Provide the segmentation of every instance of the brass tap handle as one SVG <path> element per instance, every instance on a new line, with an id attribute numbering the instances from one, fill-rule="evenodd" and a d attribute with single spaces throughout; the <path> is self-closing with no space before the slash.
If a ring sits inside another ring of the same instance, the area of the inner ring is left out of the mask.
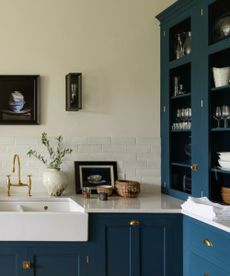
<path id="1" fill-rule="evenodd" d="M 10 179 L 10 175 L 7 175 L 7 183 L 6 181 L 7 187 L 7 195 L 10 196 L 10 188 L 11 184 Z"/>
<path id="2" fill-rule="evenodd" d="M 142 223 L 138 220 L 131 220 L 129 223 L 130 226 L 138 226 Z"/>
<path id="3" fill-rule="evenodd" d="M 24 270 L 28 270 L 32 269 L 32 263 L 30 261 L 27 260 L 23 261 L 23 262 L 22 266 Z"/>
<path id="4" fill-rule="evenodd" d="M 31 179 L 32 175 L 28 175 L 28 195 L 31 196 L 32 196 L 31 192 L 32 186 L 32 180 Z"/>
<path id="5" fill-rule="evenodd" d="M 213 246 L 212 242 L 208 239 L 204 239 L 203 242 L 204 245 L 208 247 L 213 247 Z"/>

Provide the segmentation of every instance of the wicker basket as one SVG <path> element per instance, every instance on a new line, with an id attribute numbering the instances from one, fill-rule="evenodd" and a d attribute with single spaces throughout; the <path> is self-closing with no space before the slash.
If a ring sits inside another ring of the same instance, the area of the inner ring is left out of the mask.
<path id="1" fill-rule="evenodd" d="M 119 195 L 126 198 L 133 198 L 137 197 L 140 192 L 140 183 L 135 181 L 127 180 L 117 180 L 115 184 L 116 190 L 118 194 Z"/>
<path id="2" fill-rule="evenodd" d="M 221 195 L 223 203 L 230 205 L 230 188 L 225 187 L 221 187 Z"/>

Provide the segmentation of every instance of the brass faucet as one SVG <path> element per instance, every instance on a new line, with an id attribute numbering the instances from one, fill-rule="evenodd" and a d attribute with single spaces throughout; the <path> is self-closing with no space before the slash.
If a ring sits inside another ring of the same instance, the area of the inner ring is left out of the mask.
<path id="1" fill-rule="evenodd" d="M 10 196 L 10 192 L 11 186 L 18 187 L 23 187 L 27 186 L 28 188 L 28 195 L 31 196 L 31 192 L 32 184 L 31 175 L 28 175 L 28 183 L 22 183 L 21 180 L 21 168 L 20 159 L 18 154 L 15 154 L 13 157 L 13 167 L 12 172 L 15 173 L 15 164 L 17 159 L 18 167 L 18 182 L 16 184 L 12 184 L 10 180 L 10 175 L 7 175 L 7 190 L 8 196 Z"/>

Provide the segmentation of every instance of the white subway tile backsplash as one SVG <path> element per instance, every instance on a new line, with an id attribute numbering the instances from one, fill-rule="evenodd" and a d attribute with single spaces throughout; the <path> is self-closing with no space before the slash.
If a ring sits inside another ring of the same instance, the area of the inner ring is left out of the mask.
<path id="1" fill-rule="evenodd" d="M 78 152 L 91 153 L 103 152 L 102 151 L 102 145 L 78 145 Z"/>
<path id="2" fill-rule="evenodd" d="M 111 139 L 111 143 L 114 144 L 128 145 L 132 145 L 136 143 L 136 138 L 134 137 L 112 137 Z"/>
<path id="3" fill-rule="evenodd" d="M 1 136 L 0 139 L 0 145 L 11 145 L 15 143 L 15 138 L 13 137 L 5 136 Z"/>
<path id="4" fill-rule="evenodd" d="M 36 137 L 15 137 L 15 144 L 18 145 L 35 145 L 39 144 L 40 138 Z"/>
<path id="5" fill-rule="evenodd" d="M 124 145 L 103 145 L 102 150 L 103 152 L 107 152 L 116 153 L 125 152 L 126 150 L 126 146 Z"/>
<path id="6" fill-rule="evenodd" d="M 149 144 L 158 146 L 160 144 L 160 140 L 159 138 L 145 137 L 137 137 L 136 140 L 136 144 Z"/>
<path id="7" fill-rule="evenodd" d="M 73 151 L 71 155 L 67 155 L 61 167 L 68 175 L 70 185 L 68 187 L 67 191 L 74 192 L 75 188 L 74 161 L 117 161 L 118 171 L 118 177 L 122 179 L 127 179 L 139 181 L 146 187 L 151 187 L 154 185 L 160 185 L 160 139 L 153 137 L 110 137 L 106 136 L 100 137 L 93 137 L 65 137 L 64 142 L 67 147 L 71 147 Z M 26 153 L 31 148 L 48 157 L 46 148 L 40 143 L 40 137 L 23 137 L 19 136 L 13 137 L 9 136 L 0 136 L 0 175 L 4 176 L 10 173 L 16 180 L 16 175 L 12 173 L 12 160 L 15 153 L 19 154 L 21 161 L 21 167 L 23 180 L 27 181 L 27 174 L 32 174 L 32 193 L 41 192 L 46 192 L 42 184 L 42 174 L 46 167 L 39 161 L 33 157 L 29 158 Z M 5 192 L 6 181 L 5 177 L 0 177 L 0 193 Z M 21 193 L 21 189 L 15 189 L 13 193 Z M 52 141 L 56 138 L 53 136 Z"/>
<path id="8" fill-rule="evenodd" d="M 111 137 L 88 137 L 88 144 L 100 144 L 104 145 L 112 143 L 111 142 Z"/>
<path id="9" fill-rule="evenodd" d="M 135 168 L 137 169 L 142 168 L 146 168 L 147 166 L 147 161 L 143 160 L 139 160 L 134 161 L 124 161 L 123 164 L 123 168 L 126 169 Z"/>
<path id="10" fill-rule="evenodd" d="M 127 145 L 127 152 L 134 152 L 139 153 L 143 152 L 141 153 L 146 152 L 151 152 L 151 145 Z"/>

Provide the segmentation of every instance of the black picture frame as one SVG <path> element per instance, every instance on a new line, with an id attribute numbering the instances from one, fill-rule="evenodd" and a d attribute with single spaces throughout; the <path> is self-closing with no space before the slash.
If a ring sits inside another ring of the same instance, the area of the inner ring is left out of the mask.
<path id="1" fill-rule="evenodd" d="M 99 185 L 110 185 L 114 187 L 115 187 L 115 182 L 117 179 L 117 165 L 116 161 L 74 161 L 75 173 L 76 193 L 81 193 L 83 187 L 89 187 L 92 193 L 96 192 L 96 187 Z M 100 175 L 102 179 L 98 180 L 90 179 L 89 178 L 96 175 Z"/>
<path id="2" fill-rule="evenodd" d="M 40 99 L 39 82 L 40 75 L 0 75 L 0 124 L 5 125 L 9 124 L 12 125 L 26 125 L 39 124 L 39 101 Z"/>
<path id="3" fill-rule="evenodd" d="M 65 76 L 66 86 L 66 111 L 77 111 L 81 109 L 82 109 L 82 73 L 70 73 Z"/>

